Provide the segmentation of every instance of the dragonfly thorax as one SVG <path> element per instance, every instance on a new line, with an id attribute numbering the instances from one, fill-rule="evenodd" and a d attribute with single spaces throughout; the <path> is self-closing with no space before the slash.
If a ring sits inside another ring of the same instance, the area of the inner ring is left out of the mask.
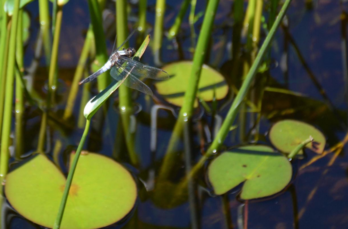
<path id="1" fill-rule="evenodd" d="M 134 48 L 129 48 L 122 50 L 118 50 L 113 53 L 110 57 L 109 59 L 112 65 L 113 65 L 118 61 L 120 56 L 122 56 L 133 57 L 135 53 L 136 52 Z"/>

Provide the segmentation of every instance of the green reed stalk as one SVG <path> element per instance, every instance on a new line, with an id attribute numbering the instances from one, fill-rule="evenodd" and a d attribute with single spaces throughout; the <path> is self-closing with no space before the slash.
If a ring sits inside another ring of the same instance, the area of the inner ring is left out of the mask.
<path id="1" fill-rule="evenodd" d="M 263 1 L 257 1 L 256 3 L 255 16 L 253 26 L 253 35 L 252 33 L 253 40 L 252 38 L 253 43 L 253 47 L 251 55 L 252 62 L 254 62 L 255 56 L 256 56 L 259 44 L 260 38 L 261 25 L 263 8 Z M 259 121 L 261 117 L 261 112 L 257 112 L 259 113 L 250 113 L 250 120 L 252 124 L 252 125 L 256 123 L 254 130 L 257 134 L 259 130 Z M 260 108 L 261 104 L 261 100 L 256 94 L 256 90 L 252 90 L 250 93 L 250 99 L 253 103 L 258 105 Z M 254 141 L 258 141 L 258 134 L 254 135 Z M 255 79 L 253 83 L 255 86 Z"/>
<path id="2" fill-rule="evenodd" d="M 1 47 L 0 46 L 1 51 L 0 54 L 1 58 L 0 67 L 1 71 L 0 72 L 0 132 L 2 131 L 3 121 L 4 108 L 6 87 L 6 76 L 8 57 L 8 51 L 9 47 L 10 33 L 11 23 L 10 21 L 8 25 L 5 25 L 5 29 L 3 31 L 3 22 L 5 19 L 1 21 L 1 31 L 2 31 L 0 35 L 1 39 L 0 43 Z M 0 141 L 2 137 L 3 136 L 0 136 Z"/>
<path id="3" fill-rule="evenodd" d="M 199 161 L 194 167 L 189 175 L 190 176 L 194 175 L 204 164 L 206 160 L 216 152 L 220 147 L 223 143 L 236 117 L 243 100 L 246 96 L 249 88 L 255 76 L 265 54 L 283 18 L 292 0 L 286 0 L 283 5 L 273 25 L 259 51 L 239 91 L 231 106 L 225 119 L 217 135 L 212 143 L 206 153 Z"/>
<path id="4" fill-rule="evenodd" d="M 191 0 L 184 0 L 182 4 L 179 12 L 174 22 L 174 23 L 170 29 L 168 33 L 168 37 L 169 39 L 173 39 L 177 35 L 181 25 L 184 17 L 189 5 Z"/>
<path id="5" fill-rule="evenodd" d="M 246 32 L 247 42 L 246 46 L 246 50 L 247 58 L 244 58 L 243 63 L 242 61 L 243 71 L 243 79 L 247 74 L 250 70 L 250 64 L 253 60 L 251 52 L 258 47 L 257 46 L 253 46 L 253 37 L 254 25 L 256 9 L 256 4 L 257 0 L 252 0 L 248 2 L 248 6 L 247 10 L 246 17 L 244 20 L 244 26 L 243 31 Z M 240 110 L 238 119 L 238 123 L 239 137 L 241 141 L 241 143 L 245 143 L 246 142 L 245 135 L 246 131 L 247 109 L 245 102 L 243 102 L 240 107 Z M 251 96 L 254 92 L 250 92 Z"/>
<path id="6" fill-rule="evenodd" d="M 124 85 L 119 86 L 119 107 L 121 114 L 122 123 L 126 141 L 126 143 L 130 158 L 131 161 L 134 166 L 138 166 L 139 160 L 135 151 L 135 143 L 134 145 L 135 137 L 135 133 L 130 133 L 129 128 L 131 120 L 131 116 L 133 111 L 131 96 L 131 92 L 130 88 Z M 127 38 L 128 34 L 127 21 L 128 23 L 127 16 L 127 0 L 116 0 L 116 8 L 117 12 L 116 13 L 117 17 L 116 20 L 117 42 L 117 47 Z M 125 44 L 124 47 L 127 48 L 129 44 Z"/>
<path id="7" fill-rule="evenodd" d="M 138 30 L 140 34 L 144 34 L 146 27 L 146 22 L 147 6 L 147 0 L 143 0 L 139 1 L 139 19 Z"/>
<path id="8" fill-rule="evenodd" d="M 194 49 L 195 45 L 196 35 L 194 27 L 195 19 L 195 12 L 197 1 L 198 0 L 191 0 L 191 8 L 189 16 L 189 21 L 191 33 L 191 41 L 192 49 Z"/>
<path id="9" fill-rule="evenodd" d="M 161 65 L 161 51 L 160 53 L 163 37 L 163 26 L 165 11 L 166 6 L 165 1 L 166 0 L 157 0 L 156 3 L 156 14 L 155 19 L 154 38 L 153 42 L 154 60 L 156 64 L 157 65 Z"/>
<path id="10" fill-rule="evenodd" d="M 68 196 L 74 173 L 76 169 L 79 158 L 84 144 L 85 143 L 88 132 L 90 125 L 90 119 L 87 119 L 84 131 L 80 142 L 77 149 L 73 160 L 71 164 L 69 172 L 66 183 L 61 202 L 56 220 L 53 227 L 55 229 L 59 229 L 60 227 L 64 212 Z"/>
<path id="11" fill-rule="evenodd" d="M 87 33 L 87 35 L 85 41 L 76 69 L 73 80 L 70 90 L 68 98 L 66 107 L 64 111 L 63 119 L 68 119 L 72 114 L 77 94 L 79 87 L 79 83 L 82 78 L 83 73 L 91 46 L 94 39 L 93 38 L 93 32 L 91 27 L 90 27 Z"/>
<path id="12" fill-rule="evenodd" d="M 252 40 L 254 44 L 252 45 L 255 47 L 257 47 L 260 40 L 260 33 L 261 27 L 262 15 L 263 5 L 263 1 L 257 1 L 256 4 L 255 14 L 254 18 L 253 29 L 252 36 Z M 255 48 L 254 50 L 256 50 Z"/>
<path id="13" fill-rule="evenodd" d="M 84 85 L 83 83 L 82 96 L 81 100 L 80 105 L 81 103 L 78 118 L 78 122 L 77 125 L 79 126 L 77 127 L 82 129 L 85 124 L 84 112 L 84 108 L 83 104 L 87 104 L 88 100 L 90 99 L 90 95 L 89 91 L 90 91 L 91 84 L 87 83 L 85 83 Z M 83 73 L 86 77 L 88 77 L 88 73 L 86 69 Z"/>
<path id="14" fill-rule="evenodd" d="M 50 28 L 50 22 L 49 9 L 48 2 L 50 1 L 44 0 L 39 0 L 39 12 L 40 28 L 42 35 L 44 46 L 45 56 L 47 65 L 49 62 L 50 64 L 51 52 L 51 47 Z"/>
<path id="15" fill-rule="evenodd" d="M 57 72 L 58 68 L 57 66 L 58 62 L 59 46 L 61 27 L 63 14 L 62 7 L 63 6 L 58 6 L 57 11 L 55 29 L 53 40 L 52 54 L 51 58 L 49 71 L 48 88 L 48 107 L 50 107 L 49 104 L 53 102 L 57 88 Z"/>
<path id="16" fill-rule="evenodd" d="M 24 61 L 22 36 L 23 30 L 23 21 L 22 19 L 23 11 L 21 8 L 19 11 L 17 38 L 16 36 L 16 55 L 17 63 L 20 71 L 16 73 L 16 92 L 15 115 L 16 119 L 15 128 L 15 154 L 17 160 L 23 153 L 23 125 L 24 103 L 24 91 L 23 84 L 19 82 L 21 82 L 21 78 L 24 72 L 24 66 L 23 59 Z"/>
<path id="17" fill-rule="evenodd" d="M 12 119 L 12 109 L 13 95 L 14 85 L 15 65 L 16 43 L 17 29 L 19 9 L 20 0 L 15 0 L 14 3 L 13 16 L 12 14 L 9 47 L 8 64 L 6 78 L 6 92 L 4 112 L 3 121 L 3 125 L 1 143 L 0 178 L 1 184 L 8 171 L 9 152 L 10 138 L 11 127 Z M 2 193 L 2 188 L 0 192 Z"/>
<path id="18" fill-rule="evenodd" d="M 46 104 L 46 109 L 42 115 L 40 131 L 39 136 L 39 140 L 37 150 L 38 153 L 43 153 L 44 151 L 45 135 L 46 135 L 47 123 L 48 118 L 47 116 L 51 106 L 54 102 L 55 98 L 55 94 L 57 89 L 57 71 L 58 57 L 59 43 L 61 27 L 63 13 L 62 10 L 62 6 L 58 6 L 57 13 L 56 21 L 55 30 L 53 41 L 52 54 L 50 60 L 49 75 L 48 84 L 48 88 Z"/>
<path id="19" fill-rule="evenodd" d="M 183 128 L 183 123 L 192 117 L 193 112 L 194 102 L 196 98 L 202 67 L 204 61 L 205 55 L 211 33 L 212 27 L 214 21 L 215 15 L 219 0 L 210 0 L 208 4 L 198 41 L 193 60 L 193 64 L 186 91 L 183 105 L 181 109 L 170 140 L 168 147 L 167 152 L 162 165 L 159 175 L 161 180 L 169 176 L 174 161 L 173 156 L 173 149 L 177 141 L 181 135 Z"/>
<path id="20" fill-rule="evenodd" d="M 117 44 L 117 46 L 121 45 L 122 42 L 125 41 L 128 35 L 127 16 L 127 1 L 125 0 L 117 0 L 116 3 L 116 17 L 117 15 L 116 22 Z M 122 85 L 119 90 L 120 108 L 122 111 L 122 108 L 127 109 L 131 109 L 132 104 L 131 97 L 131 92 L 129 88 L 124 85 Z M 128 44 L 124 44 L 123 48 L 128 48 Z"/>
<path id="21" fill-rule="evenodd" d="M 91 19 L 92 27 L 94 35 L 96 51 L 96 60 L 97 66 L 92 70 L 98 70 L 103 64 L 107 62 L 108 59 L 106 42 L 105 35 L 103 29 L 102 17 L 99 3 L 98 2 L 93 0 L 88 0 L 88 5 Z M 106 88 L 110 81 L 109 79 L 108 72 L 106 72 L 102 74 L 97 78 L 98 82 L 98 90 L 101 91 Z"/>
<path id="22" fill-rule="evenodd" d="M 246 46 L 248 51 L 251 51 L 253 47 L 252 48 L 253 42 L 252 38 L 254 20 L 255 16 L 256 1 L 259 1 L 257 0 L 250 0 L 248 4 L 248 6 L 246 16 L 244 23 L 244 29 L 242 29 L 246 32 L 247 36 L 247 44 Z"/>

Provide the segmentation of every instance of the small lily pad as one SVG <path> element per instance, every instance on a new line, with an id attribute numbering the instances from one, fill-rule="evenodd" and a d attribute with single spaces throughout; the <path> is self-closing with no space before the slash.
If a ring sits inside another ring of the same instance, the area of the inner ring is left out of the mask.
<path id="1" fill-rule="evenodd" d="M 278 122 L 273 125 L 269 133 L 269 137 L 272 143 L 276 148 L 285 153 L 290 153 L 296 146 L 300 144 L 311 136 L 314 140 L 314 143 L 309 143 L 304 147 L 308 148 L 317 153 L 322 153 L 324 149 L 326 141 L 324 136 L 319 130 L 312 126 L 303 122 L 292 120 L 284 120 Z"/>
<path id="2" fill-rule="evenodd" d="M 291 179 L 292 173 L 292 168 L 290 162 L 282 155 L 273 151 L 273 149 L 267 146 L 255 145 L 250 145 L 237 148 L 223 153 L 211 162 L 208 169 L 208 176 L 216 194 L 220 195 L 225 193 L 243 182 L 244 182 L 241 194 L 241 199 L 251 199 L 260 198 L 272 195 L 280 191 L 288 184 Z"/>
<path id="3" fill-rule="evenodd" d="M 124 167 L 112 160 L 102 155 L 92 153 L 88 153 L 80 156 L 78 164 L 70 190 L 61 226 L 62 229 L 100 228 L 109 225 L 118 221 L 128 214 L 133 207 L 136 199 L 137 193 L 136 185 L 131 175 Z M 26 218 L 40 225 L 51 228 L 54 224 L 60 203 L 66 180 L 62 173 L 58 170 L 54 164 L 43 155 L 38 155 L 19 166 L 7 175 L 6 180 L 5 191 L 7 198 L 13 207 L 22 215 Z"/>
<path id="4" fill-rule="evenodd" d="M 172 77 L 170 79 L 160 82 L 156 83 L 156 87 L 158 92 L 163 96 L 166 101 L 177 106 L 182 106 L 185 92 L 187 88 L 192 67 L 192 62 L 188 61 L 181 61 L 183 62 L 178 62 L 167 65 L 161 68 L 165 71 Z M 221 74 L 210 67 L 206 65 L 203 65 L 199 85 L 199 89 L 198 96 L 205 101 L 209 102 L 213 100 L 215 93 L 215 98 L 218 100 L 225 98 L 228 92 L 228 87 L 226 82 L 224 78 Z M 199 106 L 198 105 L 197 100 L 195 103 L 195 107 Z"/>

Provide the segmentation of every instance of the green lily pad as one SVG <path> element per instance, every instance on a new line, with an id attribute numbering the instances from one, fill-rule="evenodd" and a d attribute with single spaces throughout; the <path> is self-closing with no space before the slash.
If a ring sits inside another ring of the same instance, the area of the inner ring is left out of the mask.
<path id="1" fill-rule="evenodd" d="M 81 154 L 69 194 L 61 226 L 62 229 L 100 228 L 109 225 L 118 221 L 128 214 L 133 207 L 136 199 L 137 193 L 136 185 L 131 175 L 124 167 L 112 160 L 102 155 L 91 153 Z M 52 227 L 56 218 L 66 180 L 62 173 L 58 170 L 54 164 L 43 155 L 37 155 L 8 174 L 6 178 L 5 192 L 8 200 L 17 211 L 26 218 L 36 223 L 46 227 Z"/>
<path id="2" fill-rule="evenodd" d="M 156 83 L 156 88 L 159 93 L 163 96 L 166 101 L 177 106 L 182 106 L 184 98 L 184 94 L 187 89 L 189 79 L 191 72 L 192 66 L 192 62 L 188 61 L 181 61 L 183 62 L 178 62 L 167 65 L 161 68 L 165 71 L 171 76 L 174 76 L 169 79 L 161 82 Z M 221 100 L 227 95 L 228 91 L 228 87 L 225 80 L 221 74 L 210 67 L 206 65 L 203 65 L 199 85 L 199 89 L 198 96 L 207 102 L 212 101 L 214 97 L 214 93 L 217 100 Z M 195 100 L 195 107 L 198 107 L 198 102 Z"/>
<path id="3" fill-rule="evenodd" d="M 241 194 L 241 199 L 252 199 L 264 197 L 272 195 L 280 191 L 290 182 L 292 174 L 292 168 L 287 158 L 280 154 L 273 151 L 273 149 L 267 146 L 255 145 L 250 145 L 237 148 L 223 153 L 211 162 L 208 169 L 208 176 L 216 194 L 220 195 L 225 193 L 243 182 L 244 182 Z"/>
<path id="4" fill-rule="evenodd" d="M 290 153 L 296 146 L 300 144 L 311 136 L 314 140 L 314 145 L 313 143 L 309 143 L 304 147 L 308 148 L 317 153 L 322 153 L 324 149 L 326 141 L 324 136 L 319 130 L 312 126 L 303 122 L 292 120 L 285 120 L 277 122 L 273 125 L 269 133 L 269 137 L 272 143 L 276 148 L 285 153 Z"/>

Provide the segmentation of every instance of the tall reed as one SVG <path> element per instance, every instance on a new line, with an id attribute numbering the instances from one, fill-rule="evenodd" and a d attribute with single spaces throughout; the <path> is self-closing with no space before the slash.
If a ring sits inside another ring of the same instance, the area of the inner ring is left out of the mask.
<path id="1" fill-rule="evenodd" d="M 20 0 L 15 0 L 14 3 L 13 12 L 11 20 L 11 25 L 9 45 L 8 64 L 6 78 L 6 92 L 4 112 L 3 121 L 3 125 L 1 143 L 0 181 L 1 184 L 3 180 L 8 171 L 9 154 L 10 138 L 11 127 L 12 119 L 12 112 L 13 92 L 14 88 L 15 68 L 16 41 L 19 9 Z M 2 188 L 1 191 L 2 194 Z"/>

